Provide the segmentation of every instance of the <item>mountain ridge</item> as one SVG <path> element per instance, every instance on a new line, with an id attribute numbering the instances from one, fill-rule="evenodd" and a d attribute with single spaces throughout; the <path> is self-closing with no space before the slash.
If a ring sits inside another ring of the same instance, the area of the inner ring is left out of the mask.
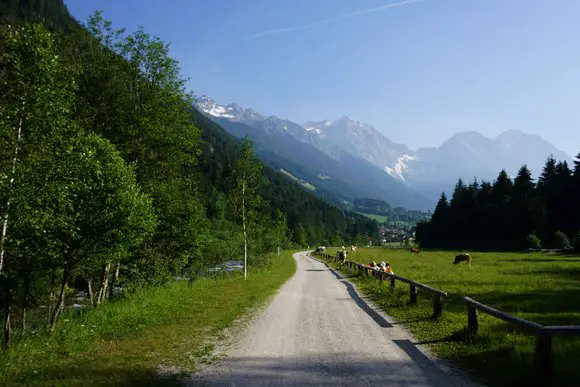
<path id="1" fill-rule="evenodd" d="M 513 176 L 523 164 L 527 164 L 535 175 L 539 174 L 546 158 L 551 155 L 560 160 L 572 162 L 572 157 L 537 135 L 513 129 L 506 130 L 494 137 L 488 137 L 474 130 L 457 132 L 438 146 L 420 147 L 414 150 L 401 143 L 394 142 L 373 126 L 344 115 L 333 121 L 328 119 L 307 121 L 300 125 L 290 120 L 272 116 L 266 116 L 251 109 L 245 109 L 236 104 L 220 105 L 206 96 L 201 96 L 196 105 L 205 113 L 213 117 L 246 124 L 270 133 L 277 131 L 286 131 L 299 141 L 310 145 L 340 163 L 346 163 L 353 158 L 364 160 L 381 170 L 400 184 L 427 198 L 432 202 L 436 200 L 442 191 L 450 192 L 458 178 L 470 181 L 474 178 L 481 180 L 494 180 L 498 170 L 505 169 Z"/>

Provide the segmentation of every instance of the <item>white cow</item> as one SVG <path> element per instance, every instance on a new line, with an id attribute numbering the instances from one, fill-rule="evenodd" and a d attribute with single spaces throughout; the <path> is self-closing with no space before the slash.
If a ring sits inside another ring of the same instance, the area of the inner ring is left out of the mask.
<path id="1" fill-rule="evenodd" d="M 354 253 L 356 252 L 357 247 L 355 246 L 351 246 L 351 252 Z"/>

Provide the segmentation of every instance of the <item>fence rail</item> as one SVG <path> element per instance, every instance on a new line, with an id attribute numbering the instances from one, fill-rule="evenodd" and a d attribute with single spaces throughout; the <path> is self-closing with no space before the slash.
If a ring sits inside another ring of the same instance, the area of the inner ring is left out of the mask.
<path id="1" fill-rule="evenodd" d="M 348 267 L 354 269 L 367 276 L 373 276 L 382 282 L 389 278 L 390 282 L 390 287 L 393 292 L 395 289 L 397 280 L 405 283 L 409 285 L 409 295 L 410 299 L 409 303 L 412 304 L 417 302 L 417 288 L 431 294 L 433 298 L 433 318 L 439 318 L 443 312 L 443 297 L 447 296 L 446 292 L 440 290 L 401 276 L 378 271 L 366 265 L 351 261 L 345 260 L 344 264 Z M 336 257 L 326 253 L 314 252 L 313 254 L 332 260 L 337 261 Z"/>
<path id="2" fill-rule="evenodd" d="M 477 333 L 479 324 L 477 311 L 479 311 L 497 318 L 523 329 L 531 331 L 536 335 L 536 339 L 534 359 L 535 368 L 538 372 L 538 376 L 544 380 L 548 379 L 552 376 L 553 372 L 552 339 L 553 335 L 567 335 L 580 336 L 580 326 L 546 326 L 511 315 L 493 308 L 467 297 L 462 297 L 463 301 L 467 303 L 467 318 L 468 322 L 467 329 L 468 334 L 473 338 Z"/>
<path id="3" fill-rule="evenodd" d="M 580 326 L 546 326 L 514 316 L 479 302 L 469 297 L 461 297 L 462 301 L 467 304 L 467 333 L 470 338 L 474 338 L 477 334 L 479 326 L 478 311 L 514 325 L 518 328 L 535 334 L 536 338 L 534 358 L 534 364 L 539 378 L 543 381 L 549 380 L 553 373 L 552 336 L 580 336 Z M 345 260 L 344 264 L 348 267 L 358 270 L 366 275 L 371 275 L 382 281 L 389 279 L 391 290 L 395 290 L 395 280 L 409 284 L 410 290 L 410 303 L 415 303 L 417 299 L 417 287 L 433 295 L 433 317 L 439 317 L 443 311 L 443 305 L 442 298 L 448 296 L 445 292 L 401 276 L 377 271 L 368 266 L 351 261 Z M 326 253 L 313 252 L 313 254 L 336 261 L 336 257 Z"/>

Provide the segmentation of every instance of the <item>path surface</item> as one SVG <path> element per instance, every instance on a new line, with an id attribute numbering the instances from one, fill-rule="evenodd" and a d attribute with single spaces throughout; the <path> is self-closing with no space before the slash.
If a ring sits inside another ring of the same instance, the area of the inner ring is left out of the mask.
<path id="1" fill-rule="evenodd" d="M 218 363 L 198 373 L 190 384 L 197 386 L 259 386 L 346 385 L 350 386 L 369 385 L 410 386 L 462 386 L 472 384 L 443 372 L 413 344 L 414 340 L 402 329 L 358 295 L 353 286 L 324 264 L 299 252 L 295 257 L 297 264 L 297 273 L 281 289 L 271 303 L 244 334 L 228 356 Z"/>

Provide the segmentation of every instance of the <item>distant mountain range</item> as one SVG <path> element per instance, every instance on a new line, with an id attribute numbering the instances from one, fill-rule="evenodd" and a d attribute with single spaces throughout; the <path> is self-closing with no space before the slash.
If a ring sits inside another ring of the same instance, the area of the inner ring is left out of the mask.
<path id="1" fill-rule="evenodd" d="M 431 210 L 442 191 L 450 192 L 459 177 L 469 182 L 475 177 L 479 180 L 493 180 L 502 168 L 514 176 L 522 164 L 526 164 L 536 176 L 541 170 L 547 157 L 552 154 L 557 160 L 572 162 L 571 157 L 540 137 L 509 129 L 492 140 L 476 132 L 457 133 L 438 147 L 419 148 L 415 152 L 403 144 L 393 142 L 372 126 L 344 116 L 334 121 L 310 121 L 300 125 L 292 121 L 274 116 L 265 116 L 251 109 L 243 108 L 236 104 L 221 105 L 204 95 L 196 101 L 197 108 L 238 138 L 247 135 L 256 145 L 257 152 L 264 161 L 302 183 L 306 187 L 324 196 L 344 201 L 351 201 L 357 198 L 367 198 L 383 200 L 396 207 L 420 210 Z"/>

